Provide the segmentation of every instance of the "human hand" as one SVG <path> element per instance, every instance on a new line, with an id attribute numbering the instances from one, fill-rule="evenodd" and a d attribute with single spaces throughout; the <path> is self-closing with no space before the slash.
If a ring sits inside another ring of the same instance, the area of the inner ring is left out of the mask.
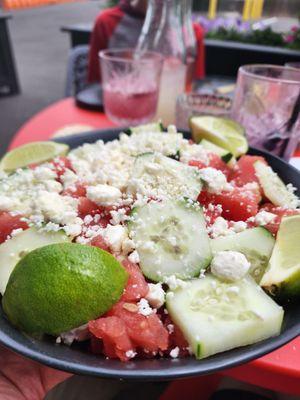
<path id="1" fill-rule="evenodd" d="M 45 396 L 53 387 L 62 382 L 71 376 L 70 374 L 50 368 L 16 354 L 5 348 L 0 346 L 0 400 L 42 400 Z"/>

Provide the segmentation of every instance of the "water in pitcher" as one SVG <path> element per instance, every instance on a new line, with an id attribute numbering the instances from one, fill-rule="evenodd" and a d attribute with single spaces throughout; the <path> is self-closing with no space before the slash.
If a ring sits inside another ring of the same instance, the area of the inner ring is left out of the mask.
<path id="1" fill-rule="evenodd" d="M 177 59 L 166 59 L 164 62 L 161 78 L 159 96 L 157 111 L 156 115 L 157 119 L 161 119 L 165 125 L 175 124 L 176 118 L 175 114 L 176 104 L 176 100 L 178 96 L 185 91 L 186 76 L 186 72 L 187 66 Z"/>

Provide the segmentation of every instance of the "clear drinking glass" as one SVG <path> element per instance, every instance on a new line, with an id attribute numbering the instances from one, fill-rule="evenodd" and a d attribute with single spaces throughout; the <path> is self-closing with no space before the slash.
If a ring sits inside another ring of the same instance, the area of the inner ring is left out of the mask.
<path id="1" fill-rule="evenodd" d="M 232 117 L 242 124 L 245 128 L 250 145 L 259 148 L 267 150 L 287 160 L 291 157 L 297 146 L 300 136 L 300 70 L 280 66 L 270 65 L 246 65 L 239 68 L 238 78 L 232 110 Z"/>
<path id="2" fill-rule="evenodd" d="M 191 93 L 179 95 L 177 99 L 176 110 L 176 126 L 180 129 L 185 130 L 189 130 L 189 121 L 190 117 L 195 116 L 206 115 L 210 115 L 222 117 L 228 117 L 230 113 L 232 102 L 231 98 L 210 94 Z"/>
<path id="3" fill-rule="evenodd" d="M 157 107 L 161 72 L 163 63 L 163 58 L 160 54 L 153 52 L 145 52 L 141 54 L 137 54 L 134 49 L 125 49 L 117 50 L 112 49 L 99 52 L 101 69 L 104 105 L 105 111 L 109 119 L 118 125 L 127 126 L 133 126 L 146 123 L 152 121 L 155 116 Z"/>

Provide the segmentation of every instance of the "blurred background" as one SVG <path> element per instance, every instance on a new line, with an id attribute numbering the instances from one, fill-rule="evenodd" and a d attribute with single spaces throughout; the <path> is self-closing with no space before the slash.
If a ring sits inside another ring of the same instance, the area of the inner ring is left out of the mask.
<path id="1" fill-rule="evenodd" d="M 101 10 L 118 2 L 115 1 L 99 0 L 75 1 L 71 0 L 0 0 L 0 57 L 0 144 L 3 151 L 12 136 L 27 119 L 48 105 L 66 96 L 66 88 L 67 66 L 70 50 L 73 45 L 88 44 L 90 33 L 95 19 Z M 259 61 L 277 63 L 290 60 L 300 61 L 300 35 L 297 29 L 299 22 L 298 18 L 300 13 L 299 0 L 270 0 L 260 1 L 260 8 L 255 15 L 251 15 L 251 10 L 246 14 L 244 0 L 219 0 L 216 5 L 214 1 L 204 0 L 194 0 L 193 8 L 194 12 L 193 18 L 206 29 L 206 76 L 215 75 L 236 76 L 238 65 L 250 61 Z M 236 53 L 228 53 L 228 43 L 235 42 L 244 43 L 244 47 L 238 48 L 239 56 L 237 60 Z M 265 57 L 266 53 L 258 48 L 263 45 L 272 46 L 268 54 L 277 54 L 276 59 Z M 256 50 L 246 48 L 249 43 L 257 45 Z M 8 43 L 11 57 L 7 53 Z M 219 40 L 224 41 L 226 50 Z M 11 87 L 7 86 L 9 80 Z"/>

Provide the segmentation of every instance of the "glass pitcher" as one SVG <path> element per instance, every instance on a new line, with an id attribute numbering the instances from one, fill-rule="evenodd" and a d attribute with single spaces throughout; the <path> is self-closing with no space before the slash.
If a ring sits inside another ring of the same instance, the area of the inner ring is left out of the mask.
<path id="1" fill-rule="evenodd" d="M 186 50 L 186 63 L 187 67 L 186 80 L 186 92 L 192 91 L 192 86 L 195 73 L 196 69 L 197 51 L 197 43 L 192 21 L 192 10 L 193 0 L 184 0 L 182 8 L 182 21 L 183 37 Z"/>
<path id="2" fill-rule="evenodd" d="M 159 98 L 156 119 L 162 119 L 165 126 L 175 123 L 175 118 L 176 100 L 179 94 L 185 92 L 187 68 L 186 61 L 186 50 L 183 31 L 183 18 L 185 1 L 179 0 L 149 0 L 145 20 L 136 50 L 140 52 L 151 50 L 161 53 L 164 57 L 164 61 L 161 79 Z"/>

